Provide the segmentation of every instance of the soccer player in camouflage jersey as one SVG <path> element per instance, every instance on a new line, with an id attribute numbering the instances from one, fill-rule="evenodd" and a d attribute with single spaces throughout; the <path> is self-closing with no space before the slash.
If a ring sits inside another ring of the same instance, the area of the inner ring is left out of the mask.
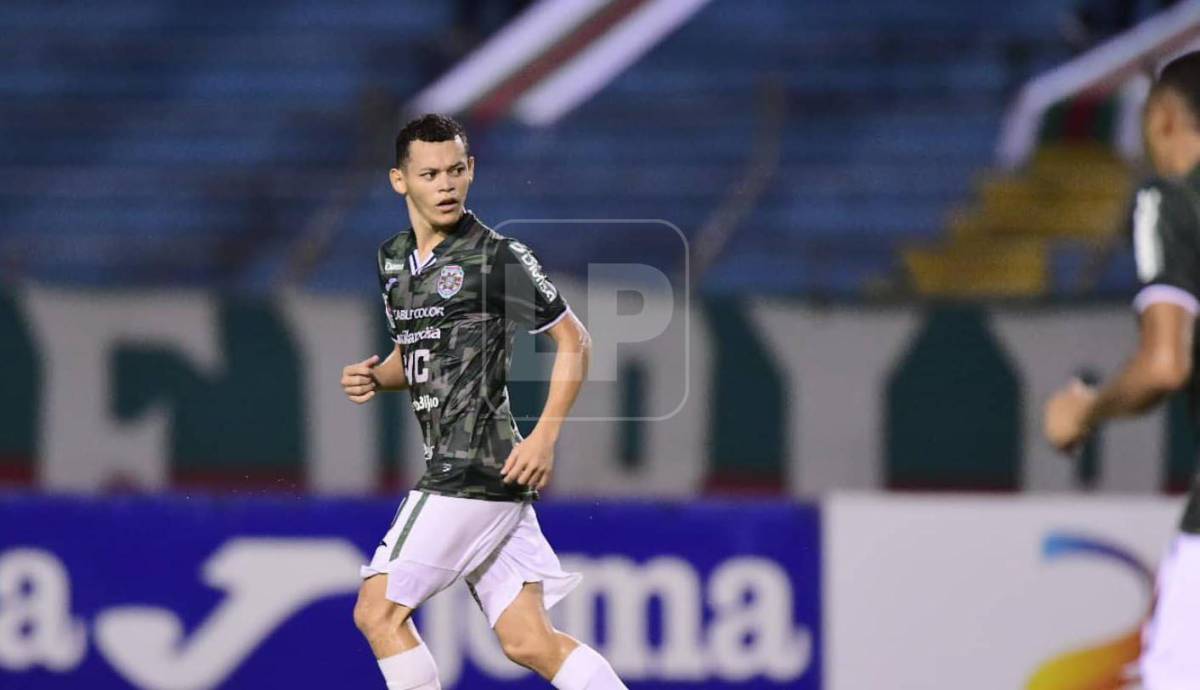
<path id="1" fill-rule="evenodd" d="M 520 438 L 511 413 L 505 384 L 509 365 L 509 347 L 518 324 L 535 333 L 550 331 L 572 316 L 557 288 L 547 279 L 534 255 L 522 244 L 488 229 L 470 211 L 463 213 L 450 235 L 420 264 L 414 234 L 406 231 L 386 241 L 378 251 L 379 274 L 390 334 L 400 349 L 413 407 L 422 430 L 429 469 L 417 486 L 419 490 L 460 497 L 512 501 L 532 498 L 541 477 L 532 482 L 504 482 L 500 470 Z"/>
<path id="2" fill-rule="evenodd" d="M 1070 382 L 1047 402 L 1044 425 L 1047 439 L 1063 452 L 1073 450 L 1108 419 L 1144 413 L 1177 391 L 1188 389 L 1195 425 L 1200 381 L 1195 373 L 1196 319 L 1200 301 L 1200 51 L 1172 60 L 1160 73 L 1142 114 L 1145 149 L 1158 177 L 1141 186 L 1136 193 L 1131 225 L 1138 278 L 1142 286 L 1133 303 L 1141 318 L 1139 347 L 1116 377 L 1099 391 L 1077 380 Z M 1144 628 L 1140 666 L 1143 686 L 1149 690 L 1200 689 L 1200 569 L 1200 485 L 1194 484 L 1180 527 L 1160 570 L 1157 597 L 1153 618 Z"/>
<path id="3" fill-rule="evenodd" d="M 532 501 L 551 478 L 556 438 L 585 378 L 590 344 L 587 333 L 529 248 L 484 226 L 464 205 L 475 170 L 466 135 L 459 123 L 442 115 L 427 115 L 407 123 L 396 138 L 396 164 L 389 174 L 394 190 L 405 197 L 411 227 L 383 243 L 378 253 L 378 274 L 393 350 L 381 363 L 377 355 L 343 369 L 342 384 L 351 402 L 367 403 L 380 391 L 408 390 L 423 435 L 426 472 L 402 503 L 370 563 L 366 566 L 353 618 L 373 649 L 389 690 L 426 690 L 440 687 L 435 662 L 414 628 L 410 614 L 428 598 L 463 578 L 494 630 L 506 655 L 564 690 L 610 690 L 625 687 L 599 653 L 553 628 L 545 612 L 579 584 L 579 575 L 565 572 L 539 527 Z M 515 328 L 548 334 L 557 347 L 548 397 L 539 420 L 525 439 L 515 426 L 506 387 Z"/>

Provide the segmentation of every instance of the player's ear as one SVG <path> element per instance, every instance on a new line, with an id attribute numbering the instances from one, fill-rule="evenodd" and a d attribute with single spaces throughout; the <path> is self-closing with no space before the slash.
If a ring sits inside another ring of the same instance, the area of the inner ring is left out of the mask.
<path id="1" fill-rule="evenodd" d="M 473 182 L 475 166 L 475 158 L 472 156 L 468 156 L 467 165 L 467 176 L 468 182 Z"/>
<path id="2" fill-rule="evenodd" d="M 1167 137 L 1173 136 L 1188 125 L 1187 119 L 1187 105 L 1184 99 L 1172 89 L 1168 89 L 1161 94 L 1158 110 L 1162 113 L 1158 124 L 1160 136 Z"/>
<path id="3" fill-rule="evenodd" d="M 393 190 L 398 194 L 403 195 L 407 195 L 407 186 L 402 171 L 397 168 L 392 168 L 389 172 L 389 177 Z"/>
<path id="4" fill-rule="evenodd" d="M 1151 149 L 1165 134 L 1164 127 L 1165 107 L 1160 94 L 1152 93 L 1145 106 L 1144 117 L 1144 135 L 1147 144 L 1151 144 Z"/>

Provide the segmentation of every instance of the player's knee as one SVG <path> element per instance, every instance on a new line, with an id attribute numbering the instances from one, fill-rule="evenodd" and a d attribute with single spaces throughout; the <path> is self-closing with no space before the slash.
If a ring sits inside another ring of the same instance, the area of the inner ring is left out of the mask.
<path id="1" fill-rule="evenodd" d="M 553 665 L 556 653 L 556 645 L 552 638 L 535 635 L 514 635 L 501 640 L 501 647 L 507 658 L 517 664 L 535 671 L 541 671 Z"/>
<path id="2" fill-rule="evenodd" d="M 355 604 L 353 612 L 353 619 L 356 626 L 365 636 L 379 627 L 379 620 L 380 616 L 379 611 L 380 607 L 360 596 Z"/>
<path id="3" fill-rule="evenodd" d="M 356 626 L 366 637 L 378 636 L 396 628 L 403 624 L 402 610 L 388 601 L 360 593 L 353 611 L 353 619 Z"/>

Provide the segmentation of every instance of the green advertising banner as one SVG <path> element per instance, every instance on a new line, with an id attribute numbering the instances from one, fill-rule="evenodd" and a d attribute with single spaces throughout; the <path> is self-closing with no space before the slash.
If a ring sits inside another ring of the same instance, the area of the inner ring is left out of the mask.
<path id="1" fill-rule="evenodd" d="M 1113 372 L 1136 343 L 1132 311 L 1121 305 L 1021 308 L 967 306 L 815 308 L 795 301 L 722 298 L 666 307 L 670 321 L 655 338 L 623 343 L 621 329 L 590 323 L 595 344 L 592 373 L 561 441 L 554 490 L 565 495 L 686 496 L 707 492 L 757 492 L 812 495 L 835 489 L 1176 491 L 1186 487 L 1194 467 L 1195 441 L 1188 432 L 1186 407 L 1178 400 L 1150 416 L 1104 428 L 1079 464 L 1056 457 L 1039 437 L 1041 402 L 1070 376 L 1083 372 L 1100 377 Z M 213 487 L 237 491 L 301 491 L 358 494 L 400 490 L 423 471 L 420 432 L 413 421 L 406 394 L 384 395 L 362 408 L 345 400 L 338 381 L 343 365 L 389 351 L 381 314 L 371 300 L 343 297 L 289 296 L 272 299 L 233 298 L 204 293 L 101 293 L 30 288 L 0 294 L 0 354 L 5 362 L 0 398 L 0 482 L 71 492 Z M 513 351 L 512 402 L 526 430 L 543 403 L 550 360 L 549 343 L 522 335 Z M 580 286 L 562 286 L 586 323 L 589 297 Z"/>

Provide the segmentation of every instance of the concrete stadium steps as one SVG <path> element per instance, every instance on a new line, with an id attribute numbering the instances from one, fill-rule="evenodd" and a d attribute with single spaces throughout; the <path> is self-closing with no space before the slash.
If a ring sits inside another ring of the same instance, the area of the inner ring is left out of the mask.
<path id="1" fill-rule="evenodd" d="M 960 212 L 950 226 L 953 237 L 972 237 L 990 234 L 1023 234 L 1055 238 L 1102 239 L 1112 236 L 1123 218 L 1133 181 L 1128 167 L 1105 149 L 1090 146 L 1056 145 L 1038 152 L 1028 170 L 1019 175 L 986 175 L 980 184 L 978 207 L 965 213 Z"/>
<path id="2" fill-rule="evenodd" d="M 1041 149 L 1026 169 L 1012 175 L 993 173 L 984 176 L 979 185 L 978 203 L 954 212 L 949 223 L 949 238 L 935 246 L 913 246 L 903 254 L 913 286 L 919 293 L 944 297 L 1015 296 L 1040 296 L 1067 285 L 1079 285 L 1080 265 L 1087 262 L 1086 254 L 1109 248 L 1120 231 L 1133 179 L 1126 165 L 1105 148 L 1090 144 L 1059 144 Z"/>
<path id="3" fill-rule="evenodd" d="M 1009 237 L 959 241 L 945 249 L 910 249 L 904 253 L 903 258 L 914 288 L 920 295 L 949 298 L 1026 297 L 1045 294 L 1048 284 L 1048 243 L 1045 239 L 1025 237 Z"/>
<path id="4" fill-rule="evenodd" d="M 1113 234 L 1122 218 L 1126 202 L 1124 195 L 1101 191 L 1082 190 L 1068 195 L 1026 184 L 1015 182 L 985 186 L 982 195 L 982 208 L 972 212 L 954 214 L 950 224 L 951 240 L 989 235 L 1026 235 L 1067 239 L 1106 238 Z"/>

